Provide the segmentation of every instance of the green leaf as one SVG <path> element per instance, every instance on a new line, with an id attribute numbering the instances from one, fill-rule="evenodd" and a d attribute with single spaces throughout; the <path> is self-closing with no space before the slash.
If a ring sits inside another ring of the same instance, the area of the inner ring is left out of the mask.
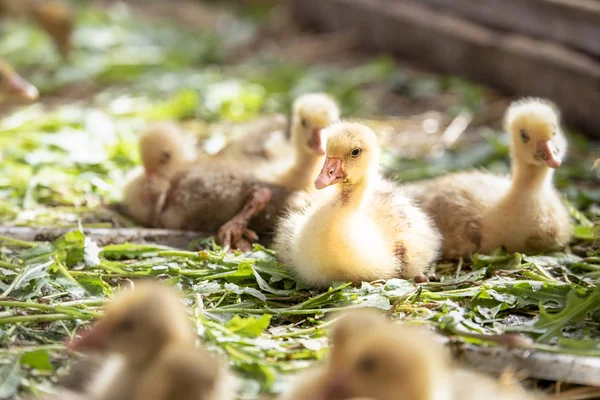
<path id="1" fill-rule="evenodd" d="M 565 338 L 561 338 L 559 341 L 560 346 L 564 348 L 570 349 L 587 350 L 594 350 L 600 348 L 600 342 L 598 339 L 586 338 L 579 338 L 575 339 Z"/>
<path id="2" fill-rule="evenodd" d="M 44 371 L 49 371 L 53 370 L 53 366 L 50 361 L 50 356 L 46 350 L 37 350 L 29 352 L 22 355 L 20 361 L 22 365 L 27 365 L 33 368 Z"/>
<path id="3" fill-rule="evenodd" d="M 241 287 L 233 283 L 226 283 L 224 286 L 225 289 L 237 294 L 241 295 L 242 294 L 247 294 L 257 298 L 262 301 L 267 301 L 267 297 L 261 292 L 256 289 L 248 287 Z"/>
<path id="4" fill-rule="evenodd" d="M 18 358 L 11 359 L 5 359 L 1 365 L 0 363 L 0 399 L 11 399 L 16 394 L 20 384 L 21 378 L 21 367 Z"/>
<path id="5" fill-rule="evenodd" d="M 65 263 L 67 267 L 71 267 L 78 262 L 83 261 L 84 257 L 85 236 L 80 230 L 75 230 L 70 232 L 69 232 L 55 241 L 54 245 L 57 250 L 57 254 L 61 260 Z"/>
<path id="6" fill-rule="evenodd" d="M 31 259 L 40 257 L 44 255 L 48 255 L 52 253 L 55 249 L 53 245 L 48 243 L 40 243 L 36 247 L 22 251 L 19 255 L 19 258 L 25 261 L 27 261 Z"/>
<path id="7" fill-rule="evenodd" d="M 220 283 L 215 281 L 203 281 L 193 286 L 193 288 L 194 292 L 207 295 L 210 294 L 218 293 L 222 291 L 222 287 Z M 236 286 L 238 285 L 230 284 Z"/>
<path id="8" fill-rule="evenodd" d="M 310 298 L 303 302 L 293 306 L 292 308 L 297 309 L 307 309 L 318 308 L 328 306 L 337 306 L 341 305 L 346 304 L 345 298 L 342 294 L 343 291 L 348 288 L 353 284 L 351 283 L 346 283 L 334 282 L 334 287 L 330 288 L 327 292 L 322 293 Z"/>
<path id="9" fill-rule="evenodd" d="M 236 271 L 227 275 L 225 278 L 228 282 L 241 282 L 254 277 L 254 272 L 252 266 L 255 262 L 250 260 L 240 261 Z"/>
<path id="10" fill-rule="evenodd" d="M 178 92 L 169 102 L 154 106 L 145 113 L 146 118 L 153 120 L 178 119 L 194 116 L 199 104 L 199 98 L 197 92 L 193 90 L 188 89 Z"/>
<path id="11" fill-rule="evenodd" d="M 272 316 L 268 314 L 264 314 L 259 318 L 252 317 L 244 318 L 237 315 L 232 318 L 225 326 L 233 332 L 234 332 L 243 336 L 254 337 L 260 336 L 269 325 Z"/>
<path id="12" fill-rule="evenodd" d="M 512 254 L 490 255 L 477 254 L 473 254 L 472 260 L 473 262 L 473 268 L 476 269 L 491 267 L 495 269 L 514 269 L 518 267 L 521 263 L 522 258 L 521 254 L 517 253 Z"/>
<path id="13" fill-rule="evenodd" d="M 542 305 L 546 307 L 559 308 L 565 307 L 568 294 L 571 290 L 571 286 L 565 284 L 533 281 L 513 283 L 508 282 L 494 287 L 498 292 L 511 294 L 517 297 L 517 301 L 520 307 L 534 306 Z"/>
<path id="14" fill-rule="evenodd" d="M 595 238 L 594 231 L 594 227 L 592 226 L 583 226 L 579 225 L 574 227 L 574 236 L 576 239 L 589 241 L 593 241 Z"/>
<path id="15" fill-rule="evenodd" d="M 474 296 L 470 303 L 471 308 L 479 312 L 485 319 L 494 319 L 499 312 L 513 307 L 517 301 L 517 297 L 506 293 L 500 293 L 492 289 L 482 289 L 478 294 Z"/>
<path id="16" fill-rule="evenodd" d="M 112 293 L 112 289 L 110 285 L 103 281 L 100 277 L 96 276 L 91 276 L 81 276 L 77 278 L 77 282 L 81 285 L 89 295 L 94 296 L 100 296 L 102 297 L 110 295 Z"/>
<path id="17" fill-rule="evenodd" d="M 291 290 L 286 290 L 276 289 L 270 286 L 261 276 L 258 272 L 256 268 L 252 267 L 253 272 L 257 282 L 261 290 L 274 294 L 282 296 L 287 296 L 293 293 L 295 291 Z"/>
<path id="18" fill-rule="evenodd" d="M 126 259 L 143 258 L 156 257 L 160 251 L 170 250 L 171 249 L 165 246 L 138 244 L 124 243 L 122 244 L 113 244 L 105 246 L 101 249 L 100 255 L 108 259 L 117 260 Z"/>
<path id="19" fill-rule="evenodd" d="M 394 278 L 387 281 L 386 282 L 383 288 L 383 293 L 389 298 L 398 298 L 407 295 L 415 290 L 415 285 L 407 280 Z"/>
<path id="20" fill-rule="evenodd" d="M 557 313 L 550 313 L 540 304 L 540 316 L 535 326 L 537 328 L 546 332 L 538 338 L 538 342 L 547 342 L 554 338 L 559 336 L 561 330 L 571 323 L 583 320 L 592 312 L 596 310 L 600 305 L 600 287 L 596 287 L 585 291 L 576 289 L 572 289 L 567 296 L 567 305 L 563 310 Z"/>
<path id="21" fill-rule="evenodd" d="M 450 288 L 453 286 L 458 286 L 463 283 L 475 281 L 479 281 L 485 278 L 487 272 L 487 268 L 480 268 L 469 272 L 456 277 L 452 277 L 448 278 L 446 277 L 442 280 L 445 288 Z M 423 285 L 426 287 L 429 285 Z"/>
<path id="22" fill-rule="evenodd" d="M 54 262 L 48 261 L 44 263 L 26 265 L 23 269 L 13 280 L 7 289 L 2 293 L 1 297 L 9 296 L 12 292 L 23 288 L 28 285 L 30 282 L 38 280 L 43 278 L 49 276 L 48 270 Z"/>

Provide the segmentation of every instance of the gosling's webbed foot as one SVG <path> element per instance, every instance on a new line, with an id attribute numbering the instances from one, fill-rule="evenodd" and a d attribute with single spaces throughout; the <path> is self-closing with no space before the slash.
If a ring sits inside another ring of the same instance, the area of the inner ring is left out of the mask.
<path id="1" fill-rule="evenodd" d="M 253 242 L 258 240 L 258 235 L 254 231 L 247 228 L 246 223 L 234 218 L 222 226 L 219 230 L 217 235 L 220 243 L 223 247 L 229 247 L 233 249 L 241 248 L 239 246 L 242 241 L 249 242 L 247 241 Z"/>
<path id="2" fill-rule="evenodd" d="M 252 251 L 253 247 L 252 243 L 249 241 L 243 238 L 238 241 L 238 242 L 234 244 L 234 248 L 235 247 L 242 252 L 247 252 Z"/>
<path id="3" fill-rule="evenodd" d="M 256 232 L 248 228 L 248 223 L 256 216 L 262 212 L 271 200 L 272 194 L 270 190 L 266 188 L 258 188 L 253 191 L 243 208 L 239 213 L 221 227 L 218 232 L 218 239 L 222 246 L 234 249 L 238 248 L 245 251 L 252 248 L 251 243 L 256 242 L 259 238 Z"/>

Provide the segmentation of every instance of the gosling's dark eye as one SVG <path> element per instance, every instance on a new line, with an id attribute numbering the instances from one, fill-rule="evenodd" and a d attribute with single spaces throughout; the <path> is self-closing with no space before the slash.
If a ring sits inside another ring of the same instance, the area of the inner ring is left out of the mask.
<path id="1" fill-rule="evenodd" d="M 374 371 L 377 367 L 378 362 L 377 361 L 374 357 L 370 356 L 365 356 L 359 361 L 358 366 L 360 372 L 365 373 L 370 373 Z"/>
<path id="2" fill-rule="evenodd" d="M 303 128 L 307 128 L 308 127 L 308 123 L 306 119 L 303 118 L 301 121 L 301 124 Z"/>
<path id="3" fill-rule="evenodd" d="M 361 148 L 354 148 L 350 153 L 351 157 L 355 158 L 359 156 L 361 154 L 362 150 Z"/>
<path id="4" fill-rule="evenodd" d="M 521 129 L 520 131 L 520 135 L 523 142 L 526 143 L 531 139 L 524 129 Z"/>
<path id="5" fill-rule="evenodd" d="M 134 326 L 134 322 L 132 318 L 124 318 L 118 325 L 118 330 L 121 332 L 128 332 L 132 330 Z"/>
<path id="6" fill-rule="evenodd" d="M 161 163 L 166 163 L 170 160 L 171 156 L 171 153 L 167 151 L 164 151 L 161 155 Z"/>

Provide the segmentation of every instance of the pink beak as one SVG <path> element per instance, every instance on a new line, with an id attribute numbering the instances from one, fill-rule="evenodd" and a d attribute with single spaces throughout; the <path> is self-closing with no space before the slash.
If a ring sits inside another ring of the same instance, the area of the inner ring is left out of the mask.
<path id="1" fill-rule="evenodd" d="M 106 348 L 110 334 L 108 327 L 102 322 L 98 322 L 90 329 L 85 331 L 81 337 L 73 339 L 67 346 L 70 350 L 80 351 L 85 350 L 102 350 Z"/>
<path id="2" fill-rule="evenodd" d="M 324 155 L 325 153 L 325 148 L 324 143 L 322 139 L 322 129 L 317 128 L 312 130 L 312 134 L 311 138 L 307 143 L 309 147 L 313 150 L 319 155 Z"/>
<path id="3" fill-rule="evenodd" d="M 552 141 L 548 140 L 537 141 L 536 154 L 536 158 L 543 160 L 547 166 L 554 169 L 560 167 L 562 161 L 559 154 L 558 150 Z"/>
<path id="4" fill-rule="evenodd" d="M 145 171 L 145 173 L 148 178 L 152 178 L 157 174 L 157 170 L 155 169 L 147 168 Z"/>
<path id="5" fill-rule="evenodd" d="M 313 400 L 324 400 L 344 399 L 352 397 L 347 393 L 346 380 L 347 380 L 345 376 L 337 372 L 335 375 L 329 378 L 324 388 L 320 394 L 313 398 Z"/>
<path id="6" fill-rule="evenodd" d="M 342 160 L 338 158 L 332 158 L 326 157 L 324 165 L 319 175 L 316 179 L 314 183 L 315 187 L 319 190 L 342 181 L 344 180 L 345 176 L 342 166 Z"/>
<path id="7" fill-rule="evenodd" d="M 38 89 L 19 75 L 15 73 L 9 79 L 7 83 L 8 87 L 10 93 L 24 100 L 29 101 L 36 101 L 39 97 L 39 93 Z"/>

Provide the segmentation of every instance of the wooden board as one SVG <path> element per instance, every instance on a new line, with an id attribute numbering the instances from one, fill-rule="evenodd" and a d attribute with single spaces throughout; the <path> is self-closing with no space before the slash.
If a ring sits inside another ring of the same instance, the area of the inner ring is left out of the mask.
<path id="1" fill-rule="evenodd" d="M 568 122 L 583 129 L 593 135 L 600 136 L 600 63 L 588 56 L 550 42 L 493 30 L 459 17 L 438 12 L 415 1 L 381 0 L 323 0 L 316 2 L 293 0 L 292 4 L 295 15 L 300 22 L 321 30 L 330 31 L 353 28 L 358 31 L 362 44 L 373 49 L 393 53 L 424 65 L 439 72 L 461 75 L 496 88 L 508 94 L 518 96 L 537 96 L 551 99 L 558 104 Z"/>
<path id="2" fill-rule="evenodd" d="M 195 239 L 212 236 L 208 234 L 197 232 L 173 230 L 136 228 L 117 228 L 113 229 L 95 228 L 83 229 L 84 234 L 101 246 L 112 244 L 119 244 L 127 242 L 134 243 L 150 243 L 178 248 L 182 249 L 186 249 L 189 243 Z M 26 241 L 53 241 L 57 239 L 61 236 L 76 229 L 72 228 L 40 228 L 18 227 L 0 227 L 0 236 L 5 236 Z"/>
<path id="3" fill-rule="evenodd" d="M 574 48 L 595 56 L 600 56 L 600 2 L 596 0 L 454 0 L 420 0 L 420 4 L 429 5 L 433 10 L 445 11 L 480 24 L 506 31 L 518 32 Z M 404 0 L 395 0 L 400 3 Z"/>
<path id="4" fill-rule="evenodd" d="M 587 357 L 564 354 L 547 353 L 538 351 L 526 351 L 506 348 L 502 346 L 492 347 L 484 347 L 462 343 L 449 343 L 448 345 L 454 357 L 470 367 L 479 371 L 494 374 L 500 374 L 510 367 L 525 374 L 527 377 L 539 379 L 572 383 L 593 386 L 600 386 L 600 357 Z M 442 341 L 448 341 L 444 337 Z"/>

